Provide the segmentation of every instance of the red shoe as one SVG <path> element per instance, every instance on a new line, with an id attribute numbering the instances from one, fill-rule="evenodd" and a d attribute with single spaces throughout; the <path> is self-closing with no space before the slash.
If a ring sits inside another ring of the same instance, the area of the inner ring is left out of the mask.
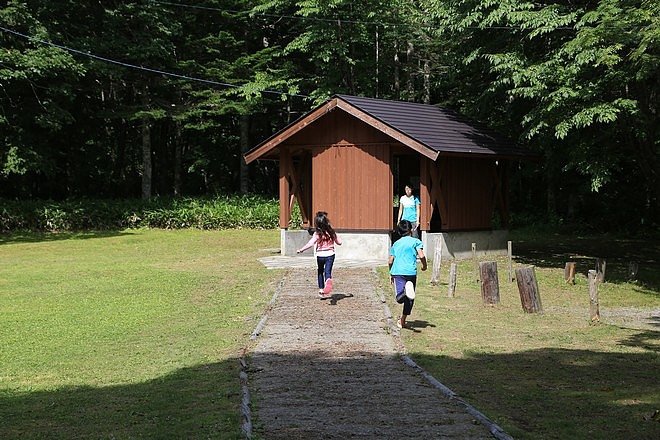
<path id="1" fill-rule="evenodd" d="M 332 292 L 333 284 L 333 280 L 330 278 L 326 280 L 325 284 L 325 288 L 323 289 L 323 293 L 326 295 L 330 294 L 331 290 Z"/>

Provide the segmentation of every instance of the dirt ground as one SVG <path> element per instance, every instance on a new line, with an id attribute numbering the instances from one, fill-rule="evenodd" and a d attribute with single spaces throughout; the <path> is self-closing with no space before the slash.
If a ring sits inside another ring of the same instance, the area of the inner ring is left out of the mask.
<path id="1" fill-rule="evenodd" d="M 335 290 L 332 299 L 322 300 L 318 298 L 314 269 L 290 269 L 286 271 L 275 302 L 267 315 L 267 320 L 249 353 L 248 372 L 254 438 L 271 439 L 342 439 L 347 438 L 392 439 L 396 438 L 419 439 L 484 439 L 493 438 L 488 428 L 469 413 L 464 406 L 448 398 L 425 379 L 419 372 L 402 361 L 398 331 L 387 318 L 387 307 L 381 300 L 375 273 L 370 269 L 334 269 Z M 400 309 L 391 312 L 396 316 Z"/>

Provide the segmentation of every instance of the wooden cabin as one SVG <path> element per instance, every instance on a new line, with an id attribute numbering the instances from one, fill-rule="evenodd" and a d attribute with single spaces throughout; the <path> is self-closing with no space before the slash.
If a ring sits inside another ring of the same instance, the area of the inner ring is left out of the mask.
<path id="1" fill-rule="evenodd" d="M 309 238 L 304 233 L 288 231 L 293 203 L 298 202 L 305 226 L 310 226 L 316 211 L 327 211 L 334 228 L 351 237 L 348 248 L 338 248 L 346 254 L 359 258 L 371 257 L 386 258 L 398 210 L 396 205 L 406 183 L 411 183 L 421 202 L 420 227 L 428 256 L 433 246 L 431 240 L 434 236 L 443 240 L 446 255 L 459 258 L 465 249 L 465 240 L 477 240 L 477 248 L 481 252 L 507 246 L 500 238 L 494 238 L 493 219 L 497 216 L 504 231 L 509 223 L 507 176 L 510 161 L 530 157 L 530 153 L 485 127 L 470 121 L 451 111 L 432 105 L 341 95 L 336 95 L 261 143 L 245 154 L 246 164 L 261 159 L 279 160 L 280 227 L 282 231 L 282 255 L 291 255 L 300 242 Z"/>

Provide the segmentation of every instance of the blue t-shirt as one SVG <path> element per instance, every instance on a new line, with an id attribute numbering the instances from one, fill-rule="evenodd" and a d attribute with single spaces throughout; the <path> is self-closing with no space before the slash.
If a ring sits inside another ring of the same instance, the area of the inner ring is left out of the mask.
<path id="1" fill-rule="evenodd" d="M 417 275 L 417 249 L 423 249 L 423 244 L 419 239 L 409 236 L 404 236 L 395 242 L 390 249 L 390 255 L 394 256 L 394 261 L 390 271 L 391 275 Z"/>
<path id="2" fill-rule="evenodd" d="M 400 204 L 403 208 L 401 220 L 407 220 L 411 222 L 418 222 L 417 213 L 417 206 L 421 204 L 418 198 L 414 195 L 410 197 L 403 195 L 400 199 Z"/>

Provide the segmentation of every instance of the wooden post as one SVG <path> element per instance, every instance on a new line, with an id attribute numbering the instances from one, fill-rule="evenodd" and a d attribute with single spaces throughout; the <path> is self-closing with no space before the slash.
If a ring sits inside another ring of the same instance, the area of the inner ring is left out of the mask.
<path id="1" fill-rule="evenodd" d="M 565 265 L 564 277 L 566 282 L 571 284 L 575 284 L 575 279 L 576 263 L 574 262 L 567 262 Z"/>
<path id="2" fill-rule="evenodd" d="M 528 313 L 542 312 L 542 307 L 538 284 L 536 279 L 534 266 L 530 266 L 516 269 L 516 279 L 523 310 Z"/>
<path id="3" fill-rule="evenodd" d="M 492 305 L 500 303 L 498 275 L 497 270 L 497 262 L 480 262 L 479 264 L 481 281 L 481 290 L 483 303 Z"/>
<path id="4" fill-rule="evenodd" d="M 437 285 L 439 281 L 440 272 L 441 268 L 442 256 L 442 242 L 443 242 L 441 238 L 437 237 L 435 240 L 435 245 L 433 259 L 433 263 L 431 281 L 431 285 Z"/>
<path id="5" fill-rule="evenodd" d="M 599 312 L 598 289 L 598 285 L 597 274 L 596 270 L 589 270 L 588 273 L 589 290 L 590 302 L 590 313 L 591 321 L 599 321 L 600 317 Z"/>
<path id="6" fill-rule="evenodd" d="M 450 268 L 448 287 L 448 297 L 452 298 L 454 296 L 456 284 L 456 280 L 457 264 L 454 262 L 452 262 Z"/>
<path id="7" fill-rule="evenodd" d="M 471 243 L 472 255 L 473 262 L 476 281 L 479 282 L 480 280 L 479 265 L 476 256 L 476 243 Z"/>
<path id="8" fill-rule="evenodd" d="M 635 280 L 637 279 L 638 271 L 639 268 L 638 263 L 634 262 L 629 262 L 628 271 L 628 276 L 629 280 Z"/>
<path id="9" fill-rule="evenodd" d="M 508 240 L 507 244 L 508 258 L 508 279 L 510 283 L 514 280 L 512 270 L 512 242 Z"/>
<path id="10" fill-rule="evenodd" d="M 597 258 L 596 261 L 596 273 L 598 282 L 604 282 L 605 276 L 606 265 L 606 261 L 605 259 Z"/>

